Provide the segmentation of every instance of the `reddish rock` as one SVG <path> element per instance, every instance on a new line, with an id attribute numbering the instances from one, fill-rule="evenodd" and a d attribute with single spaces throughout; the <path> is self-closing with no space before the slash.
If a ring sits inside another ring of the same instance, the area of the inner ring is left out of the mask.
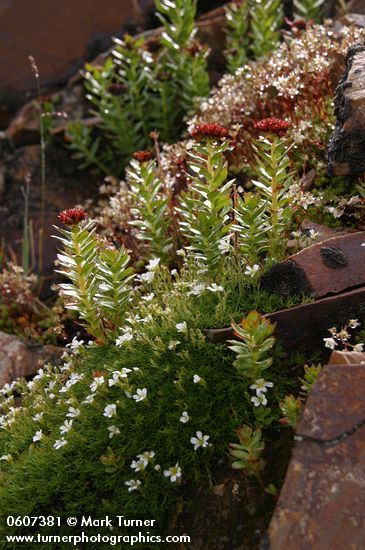
<path id="1" fill-rule="evenodd" d="M 0 98 L 2 104 L 14 104 L 14 97 L 35 88 L 35 80 L 27 56 L 32 55 L 36 60 L 40 74 L 41 86 L 47 86 L 57 84 L 64 81 L 82 67 L 84 61 L 91 59 L 110 44 L 112 35 L 121 33 L 126 24 L 143 22 L 143 13 L 152 6 L 152 0 L 138 0 L 127 2 L 119 0 L 109 0 L 105 3 L 94 0 L 54 0 L 3 0 L 0 4 L 0 45 L 1 71 Z M 3 123 L 7 121 L 4 113 Z"/>
<path id="2" fill-rule="evenodd" d="M 64 350 L 51 345 L 41 346 L 35 346 L 21 340 L 15 336 L 0 332 L 0 388 L 6 383 L 9 383 L 19 377 L 28 377 L 34 375 L 38 369 L 48 362 L 57 361 L 60 357 Z"/>
<path id="3" fill-rule="evenodd" d="M 265 315 L 271 322 L 276 323 L 274 335 L 287 353 L 298 351 L 309 354 L 318 349 L 323 349 L 324 343 L 322 339 L 329 336 L 328 329 L 334 325 L 339 327 L 352 318 L 358 318 L 362 324 L 365 320 L 365 287 L 316 301 Z M 223 342 L 236 339 L 232 327 L 217 329 L 208 329 L 204 331 L 207 337 L 215 342 Z"/>
<path id="4" fill-rule="evenodd" d="M 364 268 L 365 256 L 365 246 L 362 246 L 365 240 L 365 232 L 359 232 L 351 234 L 332 238 L 306 248 L 288 258 L 284 263 L 290 262 L 294 262 L 295 266 L 303 270 L 315 297 L 320 298 L 332 293 L 334 294 L 342 291 L 365 283 L 365 272 Z"/>
<path id="5" fill-rule="evenodd" d="M 336 350 L 332 352 L 328 361 L 328 364 L 333 365 L 344 365 L 365 364 L 365 352 L 347 351 L 340 351 Z"/>
<path id="6" fill-rule="evenodd" d="M 286 549 L 305 550 L 364 550 L 365 544 L 365 366 L 336 365 L 324 368 L 309 397 L 296 432 L 296 443 L 283 487 L 269 529 L 269 542 L 265 547 L 269 550 L 282 550 Z"/>

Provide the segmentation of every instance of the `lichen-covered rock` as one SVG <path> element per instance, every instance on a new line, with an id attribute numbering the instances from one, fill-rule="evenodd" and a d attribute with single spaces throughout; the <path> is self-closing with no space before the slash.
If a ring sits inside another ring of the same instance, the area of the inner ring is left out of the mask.
<path id="1" fill-rule="evenodd" d="M 19 339 L 18 337 L 0 332 L 0 388 L 6 383 L 9 383 L 19 377 L 28 377 L 34 375 L 38 369 L 48 362 L 52 362 L 61 356 L 63 349 L 51 345 L 41 346 L 35 346 Z"/>
<path id="2" fill-rule="evenodd" d="M 349 48 L 346 57 L 346 69 L 336 90 L 335 101 L 335 112 L 337 119 L 334 131 L 329 144 L 328 155 L 328 166 L 330 173 L 339 176 L 362 174 L 365 170 L 365 43 L 358 43 Z"/>

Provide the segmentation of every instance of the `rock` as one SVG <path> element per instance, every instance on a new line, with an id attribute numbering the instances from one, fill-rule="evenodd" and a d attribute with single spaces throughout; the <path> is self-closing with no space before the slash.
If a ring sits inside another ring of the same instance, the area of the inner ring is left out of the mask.
<path id="1" fill-rule="evenodd" d="M 108 0 L 106 6 L 98 0 L 63 0 L 61 10 L 59 0 L 38 0 L 32 3 L 27 0 L 3 0 L 0 4 L 0 25 L 2 30 L 0 36 L 0 57 L 2 61 L 1 70 L 0 101 L 4 110 L 3 122 L 6 122 L 5 103 L 11 111 L 27 93 L 36 89 L 35 78 L 28 59 L 29 55 L 34 56 L 39 69 L 41 87 L 53 86 L 65 81 L 82 67 L 85 60 L 89 61 L 111 44 L 111 35 L 119 35 L 133 25 L 134 30 L 144 24 L 145 13 L 150 10 L 153 4 L 152 0 L 136 0 L 129 2 L 122 2 L 118 0 Z"/>
<path id="2" fill-rule="evenodd" d="M 64 351 L 63 348 L 59 348 L 51 345 L 42 346 L 35 346 L 19 339 L 18 337 L 0 332 L 0 388 L 6 383 L 9 383 L 19 377 L 28 377 L 34 375 L 38 369 L 48 362 L 53 362 L 58 360 Z"/>
<path id="3" fill-rule="evenodd" d="M 341 227 L 334 227 L 334 228 L 305 219 L 301 225 L 301 231 L 309 233 L 310 230 L 314 230 L 317 234 L 314 240 L 313 238 L 313 243 L 318 243 L 328 239 L 333 238 L 339 236 L 355 233 L 356 229 Z M 364 235 L 365 238 L 365 232 Z"/>
<path id="4" fill-rule="evenodd" d="M 22 192 L 28 177 L 30 181 L 29 206 L 29 217 L 33 224 L 34 246 L 36 257 L 36 263 L 34 267 L 36 271 L 39 259 L 38 254 L 39 231 L 41 227 L 41 210 L 40 145 L 34 145 L 20 148 L 8 155 L 4 155 L 5 181 L 5 188 L 1 197 L 0 214 L 0 234 L 6 244 L 16 255 L 20 263 L 21 256 L 21 241 L 23 233 L 24 199 Z M 76 163 L 70 160 L 69 155 L 65 148 L 54 145 L 46 148 L 46 201 L 44 235 L 43 266 L 42 272 L 48 282 L 44 287 L 45 293 L 54 280 L 54 262 L 59 245 L 56 240 L 49 237 L 55 232 L 53 225 L 58 223 L 57 216 L 60 211 L 81 204 L 87 204 L 88 200 L 99 197 L 98 187 L 100 183 L 100 178 L 94 174 L 79 171 Z"/>
<path id="5" fill-rule="evenodd" d="M 299 352 L 310 355 L 317 350 L 323 350 L 324 345 L 323 338 L 328 337 L 328 331 L 329 327 L 344 325 L 349 319 L 357 318 L 362 324 L 365 320 L 365 287 L 358 289 L 297 306 L 265 315 L 271 322 L 276 324 L 274 336 L 281 344 L 286 353 Z M 231 327 L 216 329 L 205 329 L 204 332 L 208 338 L 214 342 L 224 342 L 237 339 Z"/>
<path id="6" fill-rule="evenodd" d="M 346 10 L 348 14 L 365 14 L 365 0 L 351 0 L 346 6 Z"/>
<path id="7" fill-rule="evenodd" d="M 281 550 L 285 548 L 299 550 L 363 550 L 365 546 L 365 421 L 364 417 L 365 403 L 365 366 L 357 365 L 335 365 L 323 369 L 308 399 L 296 432 L 296 443 L 283 487 L 268 532 L 269 537 L 268 550 Z"/>
<path id="8" fill-rule="evenodd" d="M 323 297 L 329 294 L 335 294 L 345 290 L 356 286 L 365 285 L 365 272 L 363 267 L 365 260 L 365 246 L 363 246 L 365 239 L 365 232 L 357 232 L 351 234 L 339 236 L 329 239 L 324 240 L 319 243 L 312 245 L 293 255 L 279 265 L 292 264 L 304 272 L 308 285 L 312 290 L 313 295 L 317 298 Z M 270 270 L 265 276 L 270 280 Z"/>
<path id="9" fill-rule="evenodd" d="M 349 26 L 353 25 L 358 27 L 360 28 L 364 28 L 365 26 L 365 11 L 364 14 L 358 13 L 348 13 L 339 19 L 339 21 L 342 25 Z M 364 6 L 365 8 L 365 3 Z"/>
<path id="10" fill-rule="evenodd" d="M 337 119 L 334 131 L 329 142 L 328 155 L 328 166 L 329 172 L 337 176 L 354 175 L 362 174 L 365 170 L 365 43 L 358 43 L 348 49 L 346 57 L 346 69 L 336 90 L 335 101 L 335 112 Z"/>
<path id="11" fill-rule="evenodd" d="M 333 350 L 328 361 L 328 364 L 333 365 L 345 365 L 364 364 L 365 367 L 365 352 L 347 351 L 343 351 Z"/>

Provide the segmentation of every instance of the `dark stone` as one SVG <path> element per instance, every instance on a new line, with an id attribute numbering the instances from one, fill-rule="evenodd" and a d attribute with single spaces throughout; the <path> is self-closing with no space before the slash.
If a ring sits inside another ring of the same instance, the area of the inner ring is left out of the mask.
<path id="1" fill-rule="evenodd" d="M 365 88 L 362 75 L 365 69 L 365 43 L 358 43 L 349 48 L 345 59 L 346 69 L 335 92 L 335 113 L 337 118 L 335 128 L 330 140 L 328 150 L 328 173 L 339 176 L 362 174 L 365 170 Z"/>
<path id="2" fill-rule="evenodd" d="M 293 295 L 311 294 L 312 290 L 310 286 L 305 273 L 302 269 L 297 267 L 294 262 L 290 261 L 274 265 L 269 271 L 262 276 L 260 283 L 261 288 L 267 292 L 279 294 L 282 296 L 287 297 Z"/>
<path id="3" fill-rule="evenodd" d="M 348 265 L 348 261 L 344 253 L 336 247 L 332 246 L 327 247 L 321 247 L 320 252 L 321 257 L 324 265 L 330 268 L 335 269 L 347 266 Z"/>

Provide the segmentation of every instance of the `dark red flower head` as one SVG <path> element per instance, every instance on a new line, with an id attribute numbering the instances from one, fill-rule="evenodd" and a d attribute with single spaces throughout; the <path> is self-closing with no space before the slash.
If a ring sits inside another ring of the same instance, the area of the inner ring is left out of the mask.
<path id="1" fill-rule="evenodd" d="M 118 83 L 113 83 L 108 87 L 108 92 L 112 95 L 114 96 L 118 96 L 123 94 L 125 93 L 127 88 L 126 87 L 124 84 Z"/>
<path id="2" fill-rule="evenodd" d="M 156 53 L 161 49 L 162 45 L 158 37 L 151 37 L 144 43 L 143 48 L 149 52 L 152 53 Z"/>
<path id="3" fill-rule="evenodd" d="M 266 118 L 254 124 L 254 128 L 262 132 L 266 132 L 275 134 L 281 137 L 285 135 L 290 126 L 290 125 L 287 121 L 273 117 L 269 117 L 271 118 Z"/>
<path id="4" fill-rule="evenodd" d="M 71 208 L 73 209 L 68 209 L 63 211 L 58 215 L 58 219 L 63 223 L 67 225 L 76 225 L 86 218 L 87 215 L 85 211 L 81 208 Z"/>
<path id="5" fill-rule="evenodd" d="M 205 139 L 226 139 L 229 135 L 228 130 L 224 127 L 216 123 L 202 123 L 196 125 L 191 131 L 190 133 L 193 138 L 198 141 Z"/>
<path id="6" fill-rule="evenodd" d="M 142 163 L 150 161 L 152 157 L 151 152 L 147 150 L 141 150 L 143 151 L 138 151 L 133 153 L 133 157 L 139 162 Z"/>

